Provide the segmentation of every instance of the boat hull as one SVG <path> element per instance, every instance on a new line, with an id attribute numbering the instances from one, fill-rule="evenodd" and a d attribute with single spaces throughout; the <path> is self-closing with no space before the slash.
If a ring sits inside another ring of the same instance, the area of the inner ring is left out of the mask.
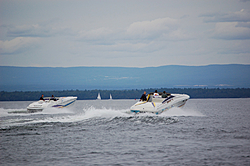
<path id="1" fill-rule="evenodd" d="M 174 107 L 181 107 L 185 105 L 186 101 L 190 98 L 188 95 L 184 94 L 173 94 L 167 98 L 153 98 L 152 101 L 143 101 L 145 102 L 140 101 L 134 104 L 130 109 L 131 112 L 134 113 L 150 113 L 159 114 L 170 109 Z"/>
<path id="2" fill-rule="evenodd" d="M 77 97 L 61 97 L 57 98 L 57 100 L 51 100 L 48 98 L 44 99 L 46 100 L 41 100 L 31 103 L 27 108 L 27 112 L 30 113 L 40 112 L 44 110 L 43 109 L 51 107 L 56 108 L 62 108 L 67 107 L 71 105 L 76 101 Z"/>

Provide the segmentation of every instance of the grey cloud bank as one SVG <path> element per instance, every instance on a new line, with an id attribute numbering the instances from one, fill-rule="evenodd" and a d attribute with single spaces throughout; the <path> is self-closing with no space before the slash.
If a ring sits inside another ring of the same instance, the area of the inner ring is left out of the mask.
<path id="1" fill-rule="evenodd" d="M 138 0 L 134 1 L 99 0 L 89 1 L 58 1 L 54 0 L 50 1 L 12 0 L 2 0 L 0 3 L 0 66 L 40 66 L 59 67 L 82 66 L 112 66 L 135 67 L 157 66 L 168 65 L 193 65 L 197 66 L 211 64 L 250 64 L 250 2 L 245 0 L 238 1 L 232 0 L 220 0 L 188 1 L 182 0 L 174 1 L 142 1 Z"/>

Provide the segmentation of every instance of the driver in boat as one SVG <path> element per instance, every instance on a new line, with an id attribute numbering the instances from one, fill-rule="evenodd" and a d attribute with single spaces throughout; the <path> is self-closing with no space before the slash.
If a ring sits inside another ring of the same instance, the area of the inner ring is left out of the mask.
<path id="1" fill-rule="evenodd" d="M 160 98 L 159 94 L 156 89 L 155 92 L 153 95 L 154 98 Z"/>
<path id="2" fill-rule="evenodd" d="M 42 93 L 42 97 L 41 95 L 40 100 L 43 100 L 44 102 L 44 97 L 43 99 L 44 95 Z"/>
<path id="3" fill-rule="evenodd" d="M 52 95 L 53 96 L 49 99 L 52 100 L 56 101 L 56 98 Z"/>
<path id="4" fill-rule="evenodd" d="M 163 91 L 162 98 L 167 98 L 168 95 L 167 95 L 165 91 Z"/>
<path id="5" fill-rule="evenodd" d="M 146 95 L 146 91 L 145 90 L 140 99 L 140 101 L 146 101 L 147 99 Z"/>

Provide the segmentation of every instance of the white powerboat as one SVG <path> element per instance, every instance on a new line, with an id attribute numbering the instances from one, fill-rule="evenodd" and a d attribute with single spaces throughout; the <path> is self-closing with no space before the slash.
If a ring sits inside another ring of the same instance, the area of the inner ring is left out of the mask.
<path id="1" fill-rule="evenodd" d="M 156 96 L 155 97 L 154 93 L 149 93 L 146 101 L 139 101 L 136 103 L 130 108 L 131 112 L 136 113 L 152 113 L 159 114 L 163 112 L 168 110 L 173 107 L 180 107 L 184 106 L 186 102 L 190 97 L 189 95 L 183 94 L 172 94 L 168 93 L 166 97 L 167 98 L 162 98 L 162 94 L 161 92 Z"/>
<path id="2" fill-rule="evenodd" d="M 62 108 L 67 107 L 71 105 L 76 101 L 77 97 L 55 97 L 53 98 L 49 97 L 45 97 L 44 100 L 40 100 L 32 103 L 27 107 L 27 111 L 28 113 L 32 113 L 41 111 L 46 108 L 51 107 L 58 108 Z"/>

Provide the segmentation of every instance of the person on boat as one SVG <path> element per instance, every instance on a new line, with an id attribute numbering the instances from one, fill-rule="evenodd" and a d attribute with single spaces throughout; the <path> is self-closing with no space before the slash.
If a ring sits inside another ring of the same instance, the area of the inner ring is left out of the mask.
<path id="1" fill-rule="evenodd" d="M 40 98 L 40 100 L 43 100 L 44 102 L 44 97 L 43 99 L 44 95 L 42 94 Z"/>
<path id="2" fill-rule="evenodd" d="M 140 99 L 140 101 L 146 101 L 147 99 L 146 95 L 146 91 L 145 90 Z"/>
<path id="3" fill-rule="evenodd" d="M 54 96 L 53 94 L 52 97 L 49 99 L 52 100 L 56 101 L 56 98 Z"/>
<path id="4" fill-rule="evenodd" d="M 163 91 L 162 98 L 167 98 L 168 95 L 167 95 L 165 91 Z"/>
<path id="5" fill-rule="evenodd" d="M 159 98 L 160 97 L 158 92 L 157 91 L 156 89 L 155 92 L 153 95 L 154 98 Z"/>

